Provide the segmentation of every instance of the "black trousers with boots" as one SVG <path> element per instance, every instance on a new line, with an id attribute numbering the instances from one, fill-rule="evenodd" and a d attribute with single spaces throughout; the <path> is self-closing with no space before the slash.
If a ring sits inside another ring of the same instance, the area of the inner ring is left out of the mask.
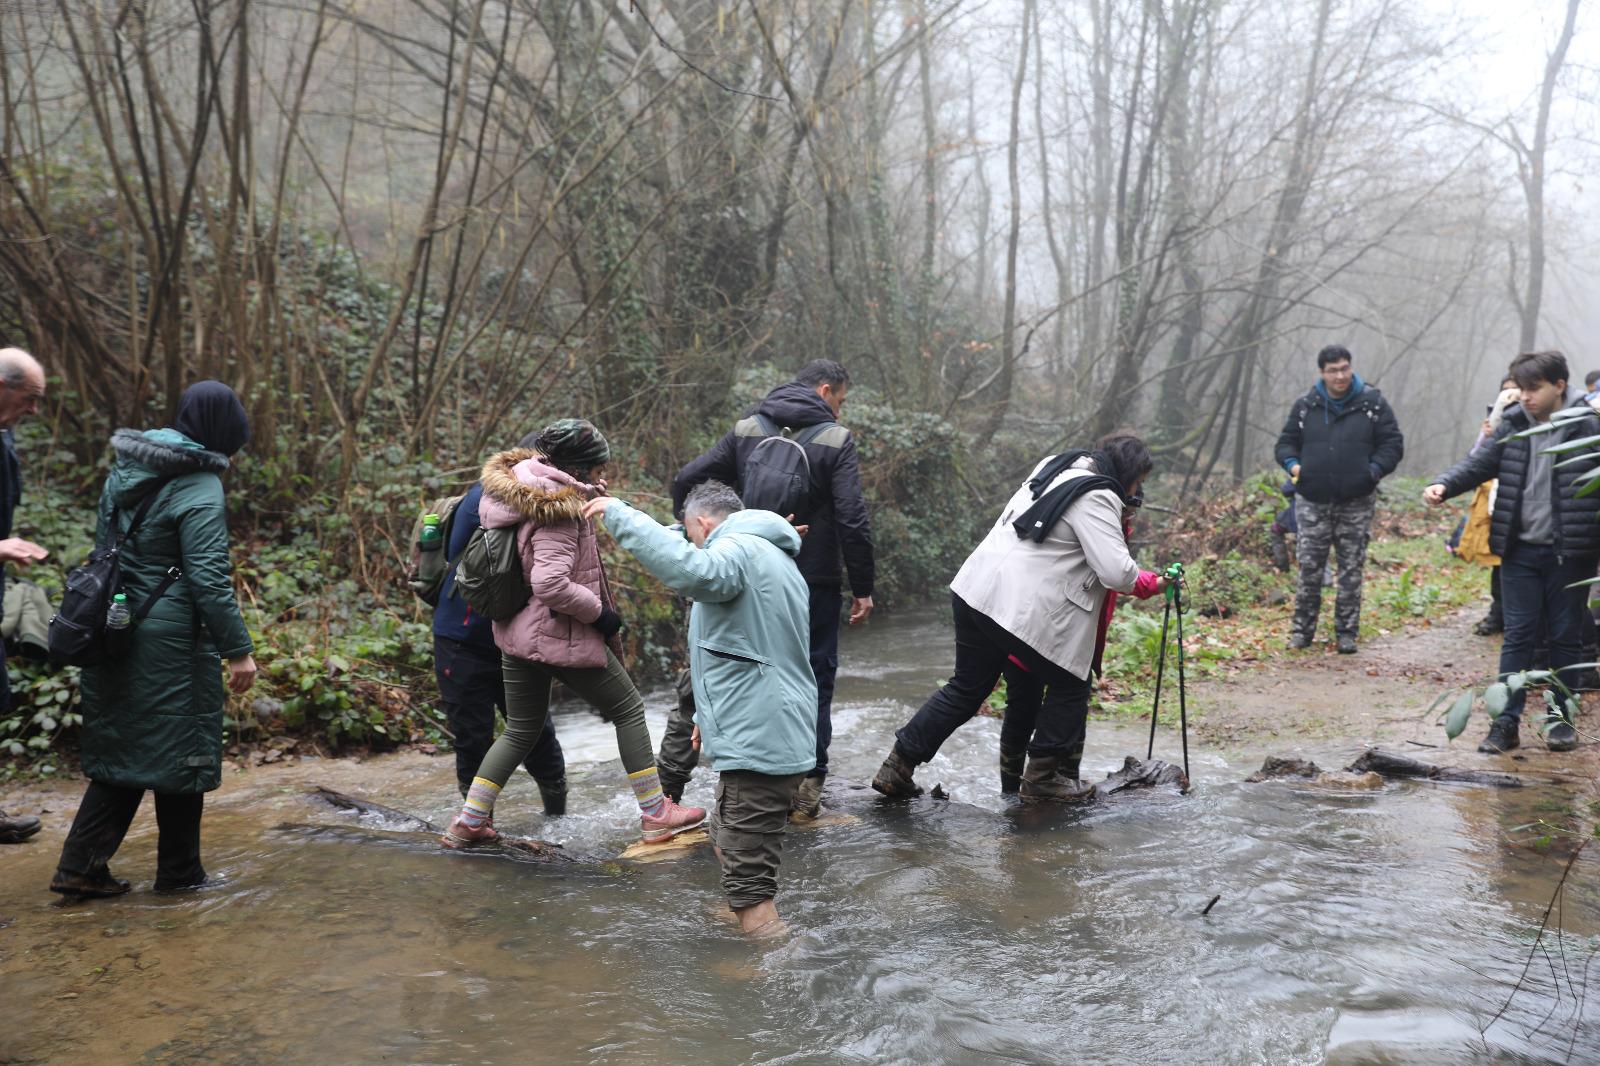
<path id="1" fill-rule="evenodd" d="M 58 864 L 60 873 L 90 877 L 106 875 L 109 861 L 120 848 L 144 795 L 144 790 L 91 781 L 77 812 Z M 191 887 L 204 881 L 206 875 L 200 860 L 200 827 L 203 808 L 203 793 L 168 794 L 156 792 L 154 804 L 158 826 L 157 891 Z"/>
<path id="2" fill-rule="evenodd" d="M 912 764 L 928 763 L 954 731 L 975 716 L 996 685 L 1013 655 L 1023 662 L 1043 689 L 1038 708 L 1014 717 L 1001 743 L 1010 744 L 1012 736 L 1026 746 L 1029 756 L 1069 758 L 1082 752 L 1090 691 L 1088 680 L 1076 678 L 953 594 L 952 599 L 956 649 L 955 666 L 947 683 L 927 700 L 912 719 L 896 733 L 896 749 Z"/>

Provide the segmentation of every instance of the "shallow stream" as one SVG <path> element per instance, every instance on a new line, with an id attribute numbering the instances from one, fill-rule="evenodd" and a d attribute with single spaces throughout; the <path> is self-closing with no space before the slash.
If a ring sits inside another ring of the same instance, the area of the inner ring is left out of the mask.
<path id="1" fill-rule="evenodd" d="M 858 821 L 789 835 L 778 902 L 793 932 L 771 943 L 746 942 L 725 919 L 712 855 L 648 866 L 546 866 L 444 851 L 430 844 L 282 826 L 351 822 L 304 800 L 307 785 L 323 783 L 443 822 L 455 805 L 450 759 L 409 756 L 253 770 L 207 802 L 206 863 L 219 885 L 186 898 L 152 895 L 155 835 L 148 805 L 114 867 L 136 890 L 119 899 L 63 908 L 44 892 L 60 837 L 0 850 L 0 1062 L 791 1063 L 1600 1063 L 1600 986 L 1583 998 L 1600 938 L 1600 893 L 1591 856 L 1575 865 L 1561 904 L 1562 939 L 1539 951 L 1503 1018 L 1487 1029 L 1526 964 L 1564 857 L 1508 846 L 1512 830 L 1548 816 L 1565 796 L 1552 786 L 1513 791 L 1398 783 L 1370 793 L 1242 782 L 1263 754 L 1192 750 L 1195 790 L 1132 794 L 1089 810 L 1044 812 L 1002 804 L 994 772 L 998 721 L 975 720 L 918 779 L 943 783 L 952 801 L 894 805 L 855 800 Z M 949 633 L 936 614 L 884 620 L 846 635 L 832 749 L 837 787 L 869 778 L 899 725 L 949 666 Z M 637 834 L 608 726 L 571 705 L 557 719 L 573 774 L 572 816 L 547 823 L 530 780 L 514 779 L 496 814 L 500 829 L 560 841 L 577 854 L 614 855 Z M 1141 729 L 1094 724 L 1084 770 L 1098 777 L 1144 747 Z M 1163 731 L 1156 755 L 1178 760 L 1177 735 Z M 702 772 L 687 799 L 707 803 L 712 779 Z M 1339 766 L 1353 751 L 1296 751 Z M 669 693 L 650 699 L 657 738 Z"/>

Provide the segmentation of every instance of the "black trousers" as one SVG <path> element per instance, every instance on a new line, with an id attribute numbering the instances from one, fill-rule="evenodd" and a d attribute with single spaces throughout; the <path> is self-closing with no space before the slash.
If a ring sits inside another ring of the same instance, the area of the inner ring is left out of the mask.
<path id="1" fill-rule="evenodd" d="M 1043 692 L 1030 722 L 1023 711 L 1004 733 L 1025 740 L 1028 755 L 1040 757 L 1070 757 L 1083 751 L 1090 684 L 1044 658 L 1035 650 L 953 594 L 956 649 L 956 662 L 951 678 L 923 704 L 914 717 L 896 733 L 896 746 L 904 757 L 917 764 L 928 762 L 953 732 L 974 716 L 997 684 L 1013 654 L 1024 663 Z"/>
<path id="2" fill-rule="evenodd" d="M 1006 702 L 1001 729 L 1000 746 L 1002 752 L 1021 752 L 1030 750 L 1048 687 L 1062 687 L 1061 695 L 1066 712 L 1065 729 L 1066 747 L 1057 754 L 1075 767 L 1081 758 L 1086 740 L 1087 717 L 1091 687 L 1088 681 L 1067 674 L 1067 681 L 1047 686 L 1031 671 L 1023 668 L 1008 659 L 1003 671 L 1007 684 Z M 1078 776 L 1075 771 L 1068 776 Z"/>
<path id="3" fill-rule="evenodd" d="M 495 709 L 505 710 L 505 692 L 500 651 L 496 648 L 485 649 L 438 635 L 434 639 L 436 677 L 445 714 L 454 737 L 455 764 L 459 790 L 464 797 L 495 738 Z M 536 743 L 522 765 L 544 789 L 562 789 L 565 778 L 564 756 L 549 715 Z"/>
<path id="4" fill-rule="evenodd" d="M 91 781 L 77 812 L 58 864 L 62 873 L 90 876 L 106 874 L 109 860 L 117 854 L 146 791 Z M 155 794 L 155 809 L 159 833 L 156 886 L 158 890 L 189 887 L 201 883 L 206 877 L 200 858 L 200 827 L 203 808 L 203 793 Z"/>

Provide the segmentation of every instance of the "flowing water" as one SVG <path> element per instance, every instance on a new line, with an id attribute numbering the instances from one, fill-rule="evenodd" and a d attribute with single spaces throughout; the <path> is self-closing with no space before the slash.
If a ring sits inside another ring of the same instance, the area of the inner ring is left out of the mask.
<path id="1" fill-rule="evenodd" d="M 1596 863 L 1580 858 L 1561 902 L 1562 939 L 1539 951 L 1504 1017 L 1481 1035 L 1522 971 L 1563 863 L 1503 842 L 1563 797 L 1552 787 L 1502 791 L 1405 783 L 1356 794 L 1242 781 L 1261 756 L 1192 749 L 1196 787 L 1188 796 L 1149 791 L 1076 812 L 1013 808 L 1001 803 L 993 769 L 999 723 L 984 719 L 967 725 L 918 779 L 943 782 L 952 800 L 879 805 L 856 793 L 847 805 L 858 821 L 789 835 L 778 902 L 793 931 L 771 942 L 746 942 L 726 920 L 711 854 L 651 866 L 547 866 L 444 851 L 421 839 L 302 827 L 352 821 L 305 802 L 305 786 L 320 782 L 443 821 L 455 806 L 450 759 L 411 756 L 255 770 L 210 799 L 205 824 L 207 865 L 220 884 L 185 898 L 152 895 L 155 835 L 147 807 L 114 867 L 136 887 L 124 898 L 64 908 L 43 891 L 60 837 L 0 851 L 0 1062 L 789 1063 L 1524 1063 L 1600 1061 L 1599 1012 L 1583 998 L 1600 935 Z M 897 727 L 949 666 L 950 639 L 937 614 L 881 621 L 846 638 L 832 753 L 837 787 L 869 778 Z M 614 855 L 636 835 L 609 728 L 573 706 L 557 719 L 573 772 L 572 816 L 547 823 L 526 777 L 510 785 L 496 815 L 501 830 L 560 840 L 576 853 Z M 1096 777 L 1144 747 L 1141 729 L 1095 724 L 1085 765 Z M 712 781 L 699 774 L 687 798 L 707 802 Z M 1177 737 L 1163 732 L 1157 754 L 1177 759 Z M 657 737 L 667 693 L 650 700 Z M 1351 753 L 1312 750 L 1327 766 Z"/>

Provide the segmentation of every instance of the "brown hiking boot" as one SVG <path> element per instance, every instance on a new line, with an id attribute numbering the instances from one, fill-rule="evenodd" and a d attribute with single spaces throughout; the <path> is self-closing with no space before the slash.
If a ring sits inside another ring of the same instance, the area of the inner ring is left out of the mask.
<path id="1" fill-rule="evenodd" d="M 68 873 L 58 869 L 48 889 L 70 899 L 87 898 L 105 898 L 127 893 L 130 889 L 129 882 L 113 877 L 107 869 L 93 875 Z"/>
<path id="2" fill-rule="evenodd" d="M 20 843 L 38 832 L 41 824 L 39 818 L 32 816 L 10 816 L 0 810 L 0 843 Z"/>
<path id="3" fill-rule="evenodd" d="M 1019 792 L 1020 798 L 1026 802 L 1048 802 L 1081 803 L 1093 798 L 1095 791 L 1094 787 L 1062 774 L 1063 760 L 1054 756 L 1037 757 L 1029 756 Z"/>
<path id="4" fill-rule="evenodd" d="M 922 794 L 923 790 L 913 779 L 915 764 L 906 759 L 896 746 L 891 752 L 871 782 L 871 787 L 885 796 L 901 798 L 910 798 Z"/>

